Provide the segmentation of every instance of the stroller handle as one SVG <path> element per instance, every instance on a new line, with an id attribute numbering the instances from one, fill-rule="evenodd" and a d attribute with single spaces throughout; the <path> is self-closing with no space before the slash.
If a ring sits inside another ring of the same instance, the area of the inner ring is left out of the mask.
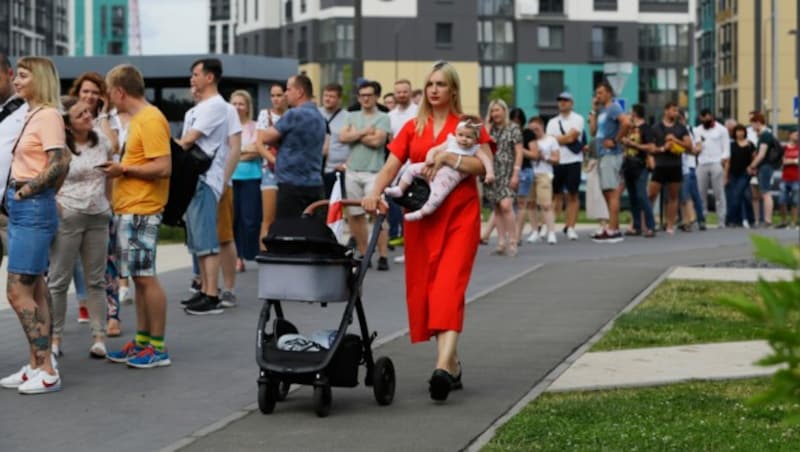
<path id="1" fill-rule="evenodd" d="M 303 215 L 312 215 L 314 212 L 316 210 L 323 207 L 328 206 L 330 200 L 324 199 L 315 202 L 311 204 L 304 210 Z M 362 199 L 342 199 L 341 201 L 342 205 L 346 207 L 351 206 L 361 206 Z M 379 214 L 386 215 L 388 210 L 388 206 L 382 198 L 378 205 L 377 210 Z"/>

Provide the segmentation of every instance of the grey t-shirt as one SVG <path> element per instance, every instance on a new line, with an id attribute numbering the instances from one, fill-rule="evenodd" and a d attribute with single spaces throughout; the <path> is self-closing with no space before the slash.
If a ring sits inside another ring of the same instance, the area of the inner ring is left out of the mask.
<path id="1" fill-rule="evenodd" d="M 339 135 L 342 129 L 346 126 L 348 117 L 350 113 L 345 109 L 341 107 L 338 111 L 330 112 L 326 111 L 322 106 L 319 110 L 328 123 L 330 134 L 329 150 L 325 166 L 323 171 L 326 173 L 334 172 L 336 167 L 346 162 L 350 154 L 350 146 L 339 141 Z"/>
<path id="2" fill-rule="evenodd" d="M 359 141 L 350 145 L 352 152 L 348 166 L 348 170 L 376 173 L 380 171 L 384 164 L 385 160 L 384 152 L 385 142 L 380 146 L 376 148 L 372 148 L 364 144 Z M 361 130 L 367 127 L 374 127 L 377 129 L 385 131 L 387 135 L 391 134 L 391 128 L 388 114 L 376 110 L 369 116 L 365 115 L 363 111 L 352 112 L 348 118 L 347 124 L 352 126 L 357 130 Z"/>

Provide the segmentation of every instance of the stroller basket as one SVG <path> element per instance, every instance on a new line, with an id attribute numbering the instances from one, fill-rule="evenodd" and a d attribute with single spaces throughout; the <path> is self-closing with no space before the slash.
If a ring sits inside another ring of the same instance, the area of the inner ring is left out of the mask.
<path id="1" fill-rule="evenodd" d="M 342 387 L 354 387 L 358 385 L 358 369 L 362 359 L 362 341 L 358 335 L 346 334 L 338 348 L 334 351 L 327 368 L 327 372 L 331 385 Z M 278 349 L 274 337 L 265 343 L 262 351 L 264 361 L 286 372 L 295 372 L 299 369 L 306 369 L 320 367 L 331 352 L 330 350 L 323 350 L 315 352 L 303 351 L 290 351 Z"/>

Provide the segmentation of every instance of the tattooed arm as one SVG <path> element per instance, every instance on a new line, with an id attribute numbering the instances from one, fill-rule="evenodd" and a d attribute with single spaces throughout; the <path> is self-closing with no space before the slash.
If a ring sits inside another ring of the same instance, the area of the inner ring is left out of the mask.
<path id="1" fill-rule="evenodd" d="M 57 192 L 63 183 L 67 174 L 71 157 L 68 151 L 62 147 L 62 148 L 47 149 L 48 161 L 46 168 L 38 175 L 16 192 L 16 199 L 22 199 L 27 198 L 47 189 L 52 188 Z"/>

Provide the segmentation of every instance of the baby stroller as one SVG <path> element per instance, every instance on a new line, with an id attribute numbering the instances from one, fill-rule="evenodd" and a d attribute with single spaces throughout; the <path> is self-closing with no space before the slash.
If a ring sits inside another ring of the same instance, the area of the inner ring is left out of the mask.
<path id="1" fill-rule="evenodd" d="M 361 297 L 362 285 L 370 259 L 375 250 L 385 212 L 378 213 L 364 259 L 355 259 L 352 250 L 339 244 L 333 233 L 324 222 L 312 216 L 314 210 L 327 205 L 327 201 L 318 201 L 307 208 L 302 218 L 276 220 L 264 242 L 268 250 L 256 257 L 259 267 L 259 296 L 264 302 L 259 318 L 256 348 L 256 360 L 260 368 L 258 383 L 258 407 L 263 414 L 273 413 L 277 401 L 285 400 L 290 384 L 312 385 L 314 410 L 319 417 L 328 416 L 332 401 L 332 387 L 354 387 L 358 385 L 358 370 L 361 363 L 366 367 L 365 386 L 372 386 L 375 399 L 380 406 L 392 404 L 395 388 L 395 368 L 390 358 L 381 357 L 374 361 L 371 346 L 377 334 L 369 332 Z M 329 303 L 346 303 L 342 318 L 328 349 L 317 347 L 304 351 L 290 350 L 279 346 L 279 339 L 286 334 L 297 334 L 297 329 L 284 317 L 281 305 L 284 301 L 316 302 L 325 307 Z M 360 326 L 360 334 L 347 334 L 347 328 L 352 323 L 354 309 Z M 358 205 L 358 201 L 344 200 L 342 205 Z M 272 309 L 276 317 L 270 329 L 269 323 Z"/>

